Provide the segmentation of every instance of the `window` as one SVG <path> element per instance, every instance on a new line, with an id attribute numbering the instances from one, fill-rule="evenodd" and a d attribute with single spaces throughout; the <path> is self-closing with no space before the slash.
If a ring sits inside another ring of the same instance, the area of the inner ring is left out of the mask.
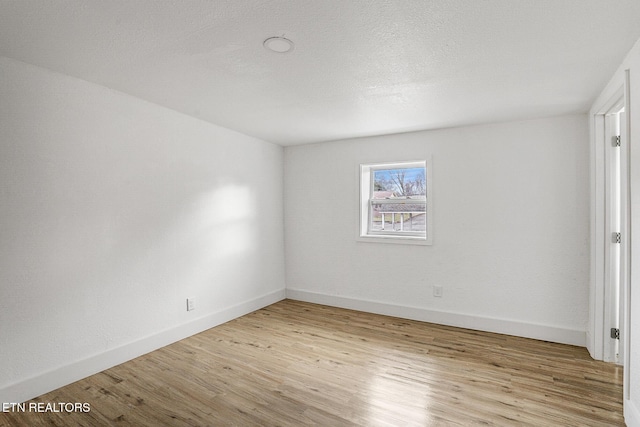
<path id="1" fill-rule="evenodd" d="M 391 243 L 404 243 L 431 244 L 431 204 L 429 199 L 431 183 L 429 161 L 416 161 L 360 165 L 360 241 L 377 241 Z"/>

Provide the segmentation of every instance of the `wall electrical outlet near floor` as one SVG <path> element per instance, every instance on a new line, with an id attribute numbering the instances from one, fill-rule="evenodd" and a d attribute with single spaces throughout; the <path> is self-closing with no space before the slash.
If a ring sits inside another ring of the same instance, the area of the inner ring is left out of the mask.
<path id="1" fill-rule="evenodd" d="M 443 287 L 439 285 L 435 285 L 437 286 L 433 286 L 433 296 L 436 297 L 442 297 L 443 295 Z"/>
<path id="2" fill-rule="evenodd" d="M 195 308 L 195 302 L 194 298 L 187 298 L 187 311 L 193 311 Z"/>

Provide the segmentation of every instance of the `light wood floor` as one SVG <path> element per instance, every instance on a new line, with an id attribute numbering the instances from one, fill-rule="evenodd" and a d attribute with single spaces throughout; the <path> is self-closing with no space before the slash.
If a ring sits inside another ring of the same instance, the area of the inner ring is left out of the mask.
<path id="1" fill-rule="evenodd" d="M 593 360 L 583 348 L 441 326 L 293 301 L 285 300 L 37 398 L 35 402 L 88 402 L 92 408 L 89 413 L 24 414 L 20 413 L 0 413 L 0 425 L 167 426 L 254 426 L 351 425 L 374 426 L 522 425 L 543 426 L 607 426 L 624 425 L 622 415 L 622 368 Z"/>

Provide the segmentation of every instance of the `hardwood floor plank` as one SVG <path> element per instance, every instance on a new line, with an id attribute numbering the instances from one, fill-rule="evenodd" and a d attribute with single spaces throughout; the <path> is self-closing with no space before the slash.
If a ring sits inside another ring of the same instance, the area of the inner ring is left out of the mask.
<path id="1" fill-rule="evenodd" d="M 0 426 L 97 426 L 102 425 L 167 426 L 304 426 L 457 426 L 480 425 L 511 426 L 622 426 L 622 368 L 592 360 L 584 348 L 449 327 L 293 301 L 285 300 L 39 397 L 31 402 L 89 402 L 92 410 L 87 413 L 0 413 Z"/>

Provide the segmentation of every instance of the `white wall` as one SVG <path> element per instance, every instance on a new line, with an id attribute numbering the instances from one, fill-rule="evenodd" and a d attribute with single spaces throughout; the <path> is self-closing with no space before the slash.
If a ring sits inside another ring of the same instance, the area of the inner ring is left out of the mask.
<path id="1" fill-rule="evenodd" d="M 545 119 L 374 137 L 285 148 L 285 245 L 287 292 L 289 297 L 435 322 L 519 335 L 584 346 L 588 309 L 589 262 L 589 144 L 587 115 L 577 115 Z M 357 242 L 359 163 L 421 159 L 428 153 L 433 157 L 434 242 L 431 247 Z M 433 298 L 432 285 L 443 285 L 443 298 Z"/>
<path id="2" fill-rule="evenodd" d="M 0 402 L 19 402 L 283 298 L 284 292 L 283 227 L 283 148 L 215 126 L 105 88 L 0 57 Z M 185 298 L 196 298 L 196 310 L 187 313 Z"/>
<path id="3" fill-rule="evenodd" d="M 628 113 L 630 118 L 628 127 L 629 135 L 630 225 L 631 239 L 630 272 L 630 292 L 628 297 L 626 318 L 622 332 L 626 350 L 624 371 L 625 375 L 624 404 L 625 421 L 629 427 L 640 427 L 640 234 L 640 151 L 638 147 L 640 140 L 640 40 L 638 40 L 600 95 L 593 104 L 595 108 L 609 100 L 619 87 L 625 83 L 625 71 L 629 76 L 629 83 L 627 105 L 631 107 Z M 594 282 L 591 287 L 596 287 Z"/>

